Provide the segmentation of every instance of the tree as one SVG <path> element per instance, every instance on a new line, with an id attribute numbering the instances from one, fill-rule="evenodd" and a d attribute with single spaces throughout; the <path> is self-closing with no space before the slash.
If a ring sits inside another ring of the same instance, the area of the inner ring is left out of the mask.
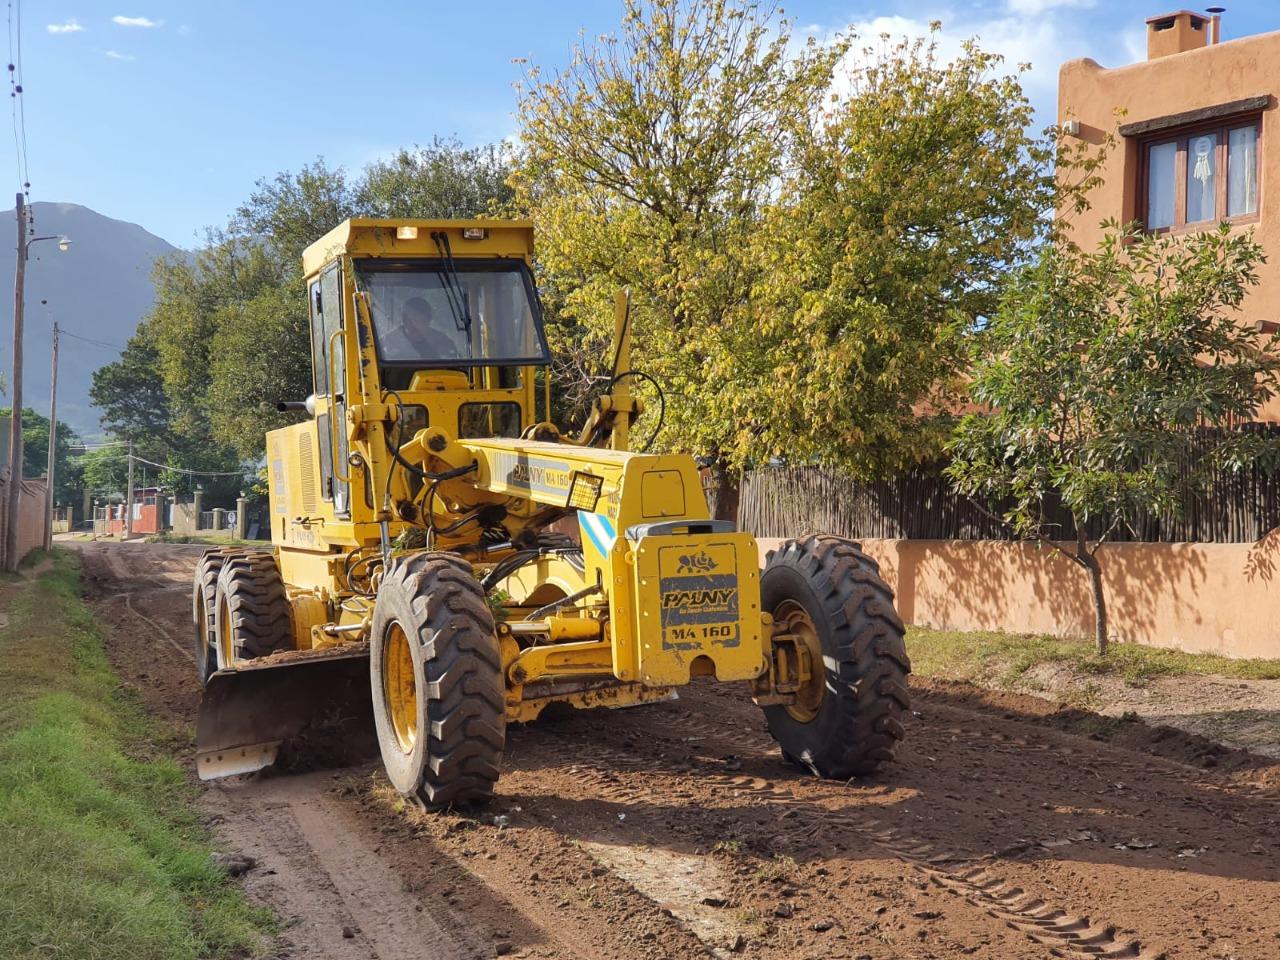
<path id="1" fill-rule="evenodd" d="M 177 419 L 165 384 L 154 316 L 140 323 L 118 360 L 95 371 L 89 397 L 102 411 L 102 422 L 112 438 L 132 442 L 137 455 L 148 460 L 190 470 L 233 473 L 240 468 L 240 457 L 226 445 L 211 441 L 207 418 L 200 415 L 199 406 L 186 402 L 181 405 L 185 415 Z M 88 490 L 103 493 L 124 491 L 127 462 L 123 447 L 113 447 L 81 457 L 82 481 Z M 234 499 L 243 484 L 237 476 L 195 477 L 180 470 L 161 471 L 156 478 L 162 485 L 179 493 L 189 493 L 201 484 L 215 500 Z M 163 269 L 182 269 L 180 263 L 166 264 Z"/>
<path id="2" fill-rule="evenodd" d="M 91 401 L 101 412 L 101 425 L 114 437 L 143 444 L 158 443 L 169 438 L 171 416 L 163 379 L 159 367 L 159 355 L 151 329 L 145 319 L 135 331 L 117 361 L 102 367 L 93 373 L 90 394 Z"/>
<path id="3" fill-rule="evenodd" d="M 455 139 L 435 138 L 430 146 L 399 150 L 388 160 L 380 160 L 367 167 L 355 191 L 354 206 L 365 216 L 392 218 L 408 217 L 469 218 L 495 213 L 510 206 L 515 194 L 507 182 L 511 172 L 511 151 L 500 143 L 467 148 Z"/>
<path id="4" fill-rule="evenodd" d="M 1203 487 L 1216 470 L 1240 468 L 1274 449 L 1261 434 L 1235 429 L 1276 393 L 1280 364 L 1277 337 L 1262 338 L 1240 323 L 1237 310 L 1265 258 L 1251 234 L 1234 234 L 1228 226 L 1182 239 L 1147 234 L 1110 223 L 1101 246 L 1087 253 L 1064 242 L 1045 246 L 1034 264 L 1022 270 L 1006 291 L 985 333 L 972 371 L 971 398 L 986 411 L 965 416 L 950 445 L 953 461 L 947 470 L 959 491 L 987 503 L 1004 503 L 1002 517 L 1018 534 L 1033 538 L 1087 571 L 1094 602 L 1097 652 L 1106 652 L 1108 631 L 1099 549 L 1117 529 L 1147 514 L 1178 510 L 1186 493 Z M 1045 506 L 1056 498 L 1072 514 L 1075 545 L 1061 546 L 1043 524 Z"/>
<path id="5" fill-rule="evenodd" d="M 747 384 L 726 380 L 726 365 L 754 326 L 744 307 L 758 278 L 750 240 L 784 169 L 784 136 L 823 95 L 845 42 L 822 46 L 811 40 L 796 50 L 788 24 L 754 2 L 724 0 L 626 0 L 620 35 L 576 47 L 569 67 L 551 78 L 530 67 L 522 83 L 519 116 L 524 156 L 513 177 L 518 208 L 531 214 L 539 231 L 538 256 L 547 299 L 555 309 L 550 339 L 564 370 L 594 370 L 595 379 L 606 379 L 613 298 L 618 287 L 631 286 L 636 363 L 663 382 L 670 402 L 662 446 L 702 454 L 711 462 L 724 492 L 719 509 L 732 515 L 736 507 L 732 471 L 739 461 L 741 418 L 734 415 L 735 394 Z"/>
<path id="6" fill-rule="evenodd" d="M 229 304 L 217 313 L 210 352 L 209 387 L 204 401 L 212 434 L 238 451 L 244 459 L 255 460 L 263 456 L 265 432 L 280 426 L 284 422 L 275 404 L 280 400 L 300 400 L 312 393 L 307 307 L 301 283 L 269 287 L 247 301 Z"/>
<path id="7" fill-rule="evenodd" d="M 207 246 L 194 256 L 163 261 L 156 266 L 156 306 L 140 330 L 150 354 L 137 360 L 138 370 L 150 363 L 159 376 L 164 406 L 152 392 L 147 399 L 152 416 L 166 422 L 168 448 L 222 454 L 215 464 L 199 467 L 185 459 L 167 461 L 194 469 L 229 470 L 239 461 L 258 461 L 262 456 L 265 432 L 293 421 L 296 415 L 277 411 L 279 400 L 303 400 L 312 390 L 307 306 L 301 264 L 302 250 L 347 217 L 358 216 L 442 218 L 480 216 L 509 201 L 512 193 L 504 184 L 508 169 L 508 152 L 496 145 L 468 148 L 455 141 L 436 140 L 428 147 L 398 151 L 390 160 L 374 163 L 354 177 L 321 161 L 260 181 L 223 230 L 210 231 Z M 130 370 L 103 374 L 103 390 L 109 392 L 113 377 L 132 378 Z M 141 424 L 140 413 L 118 400 L 115 406 Z"/>
<path id="8" fill-rule="evenodd" d="M 22 417 L 23 437 L 23 479 L 32 479 L 46 476 L 48 469 L 48 447 L 50 420 L 30 408 L 24 408 Z M 71 460 L 71 448 L 79 439 L 73 430 L 65 423 L 59 422 L 55 447 L 55 482 L 54 486 L 55 502 L 66 503 L 75 489 L 79 473 L 78 466 Z M 0 416 L 8 417 L 12 416 L 12 407 L 0 408 Z"/>
<path id="9" fill-rule="evenodd" d="M 79 460 L 82 486 L 92 495 L 97 494 L 107 495 L 125 492 L 127 484 L 127 457 L 120 447 L 106 447 L 86 452 Z"/>
<path id="10" fill-rule="evenodd" d="M 663 382 L 670 406 L 661 446 L 705 456 L 719 476 L 721 516 L 735 515 L 734 478 L 741 469 L 775 458 L 827 463 L 871 480 L 940 452 L 971 332 L 992 311 L 1007 270 L 1027 259 L 1048 228 L 1047 214 L 1090 173 L 1054 182 L 1054 142 L 1026 133 L 1033 114 L 1015 73 L 1001 73 L 999 58 L 968 44 L 953 62 L 942 63 L 933 39 L 852 51 L 849 37 L 795 49 L 787 23 L 756 3 L 725 0 L 629 0 L 619 36 L 576 48 L 571 67 L 549 79 L 530 69 L 518 108 L 525 156 L 514 177 L 518 205 L 531 212 L 539 231 L 541 276 L 556 317 L 550 337 L 562 390 L 584 394 L 583 382 L 604 380 L 613 291 L 629 284 L 635 305 L 635 362 Z"/>
<path id="11" fill-rule="evenodd" d="M 991 315 L 1009 269 L 1026 261 L 1050 222 L 1045 215 L 1077 187 L 1064 175 L 1061 192 L 1055 179 L 1053 142 L 1030 134 L 1033 112 L 1017 76 L 1001 70 L 1002 60 L 969 42 L 950 63 L 939 60 L 935 25 L 932 38 L 865 48 L 847 69 L 845 85 L 830 93 L 823 108 L 791 115 L 791 157 L 781 193 L 755 237 L 766 278 L 753 293 L 762 337 L 735 356 L 754 360 L 739 374 L 759 381 L 742 453 L 820 462 L 867 480 L 880 479 L 939 454 L 950 427 L 970 339 L 981 318 Z"/>
<path id="12" fill-rule="evenodd" d="M 267 359 L 289 371 L 290 392 L 284 397 L 268 393 L 280 382 L 275 377 L 266 383 L 252 382 L 227 365 L 218 345 L 229 327 L 246 320 L 245 306 L 286 287 L 294 291 L 292 316 L 305 315 L 305 301 L 300 281 L 300 267 L 283 265 L 276 253 L 261 243 L 224 235 L 191 258 L 174 258 L 157 264 L 154 274 L 157 301 L 145 324 L 144 335 L 151 338 L 168 408 L 170 438 L 173 443 L 225 448 L 230 459 L 256 460 L 262 456 L 262 437 L 251 445 L 245 444 L 243 432 L 233 428 L 224 435 L 213 421 L 213 408 L 238 405 L 241 412 L 260 417 L 262 408 L 271 405 L 273 426 L 282 422 L 273 407 L 278 400 L 305 397 L 311 390 L 305 329 L 302 338 L 280 342 L 279 328 L 296 328 L 289 316 L 268 318 L 267 329 L 256 331 L 262 345 L 280 351 Z M 262 356 L 256 349 L 234 358 L 244 366 L 261 365 Z M 230 381 L 218 378 L 218 373 L 232 374 Z M 254 312 L 252 321 L 263 319 L 261 312 Z M 225 427 L 229 422 L 225 416 L 219 423 Z"/>

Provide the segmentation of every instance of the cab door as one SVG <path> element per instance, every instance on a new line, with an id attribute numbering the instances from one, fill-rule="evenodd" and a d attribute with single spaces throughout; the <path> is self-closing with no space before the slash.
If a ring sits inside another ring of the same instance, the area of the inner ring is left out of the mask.
<path id="1" fill-rule="evenodd" d="M 309 295 L 314 387 L 317 398 L 324 401 L 316 419 L 320 452 L 322 498 L 332 503 L 335 515 L 344 519 L 350 518 L 350 486 L 348 480 L 348 441 L 346 425 L 345 368 L 345 350 L 343 337 L 334 335 L 342 330 L 344 309 L 340 265 L 336 262 L 324 269 L 317 281 L 312 282 Z"/>

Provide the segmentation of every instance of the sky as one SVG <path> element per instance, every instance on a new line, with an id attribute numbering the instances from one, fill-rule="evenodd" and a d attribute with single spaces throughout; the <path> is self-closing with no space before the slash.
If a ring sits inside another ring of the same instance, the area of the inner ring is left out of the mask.
<path id="1" fill-rule="evenodd" d="M 617 30 L 621 0 L 533 0 L 460 3 L 437 0 L 306 0 L 40 0 L 7 0 L 12 36 L 21 18 L 21 73 L 31 200 L 79 202 L 111 217 L 135 222 L 179 247 L 196 247 L 206 226 L 222 225 L 259 180 L 318 158 L 354 169 L 403 147 L 452 136 L 470 145 L 515 137 L 515 90 L 523 59 L 551 71 L 567 62 L 575 41 Z M 783 6 L 797 33 L 824 36 L 852 26 L 864 38 L 923 34 L 932 19 L 943 23 L 944 49 L 953 49 L 970 36 L 1014 63 L 1032 64 L 1024 84 L 1044 123 L 1053 122 L 1057 68 L 1066 60 L 1086 55 L 1109 67 L 1145 59 L 1145 17 L 1177 9 L 1180 4 L 1103 0 L 977 0 L 973 2 L 792 0 Z M 1280 8 L 1271 0 L 1230 3 L 1223 22 L 1223 40 L 1280 28 Z M 20 182 L 12 134 L 0 134 L 0 174 L 16 189 Z"/>

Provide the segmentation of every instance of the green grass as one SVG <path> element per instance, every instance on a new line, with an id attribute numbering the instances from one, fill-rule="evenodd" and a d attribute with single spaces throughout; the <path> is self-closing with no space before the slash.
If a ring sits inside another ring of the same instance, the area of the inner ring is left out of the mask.
<path id="1" fill-rule="evenodd" d="M 233 536 L 222 537 L 214 535 L 177 535 L 167 532 L 146 536 L 145 543 L 203 544 L 218 546 L 227 546 L 266 545 L 268 541 L 240 539 Z"/>
<path id="2" fill-rule="evenodd" d="M 79 573 L 74 555 L 58 549 L 45 573 L 29 582 L 7 585 L 9 623 L 0 633 L 0 903 L 0 957 L 105 960 L 171 960 L 249 956 L 259 949 L 273 922 L 266 912 L 249 905 L 238 887 L 211 862 L 208 839 L 192 809 L 193 790 L 179 765 L 159 750 L 157 730 L 116 679 L 105 656 L 98 624 L 80 598 Z"/>
<path id="3" fill-rule="evenodd" d="M 1163 648 L 1113 642 L 1106 657 L 1097 656 L 1092 642 L 1034 635 L 936 630 L 924 627 L 909 627 L 907 642 L 914 672 L 924 676 L 1012 686 L 1034 666 L 1057 662 L 1084 674 L 1117 676 L 1133 686 L 1140 686 L 1159 676 L 1216 675 L 1237 679 L 1280 679 L 1280 659 L 1234 659 L 1211 654 L 1191 654 Z"/>

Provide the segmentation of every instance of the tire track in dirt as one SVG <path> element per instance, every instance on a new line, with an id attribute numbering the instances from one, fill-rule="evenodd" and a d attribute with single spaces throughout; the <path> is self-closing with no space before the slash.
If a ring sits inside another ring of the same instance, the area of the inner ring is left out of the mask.
<path id="1" fill-rule="evenodd" d="M 783 766 L 759 710 L 733 688 L 697 684 L 672 703 L 510 728 L 506 763 L 494 805 L 467 817 L 404 810 L 372 767 L 338 771 L 338 793 L 320 775 L 301 781 L 303 814 L 279 797 L 258 812 L 258 834 L 281 840 L 245 878 L 251 891 L 275 892 L 295 946 L 284 955 L 339 960 L 383 955 L 363 927 L 382 924 L 367 901 L 383 884 L 398 885 L 411 912 L 420 907 L 463 955 L 493 956 L 495 943 L 510 943 L 513 956 L 609 960 L 744 955 L 763 960 L 846 957 L 1010 960 L 1045 956 L 1147 960 L 1156 956 L 1272 958 L 1280 941 L 1280 872 L 1268 865 L 1280 821 L 1271 771 L 1233 774 L 1195 769 L 1144 747 L 1095 742 L 1018 703 L 969 705 L 956 690 L 924 691 L 897 764 L 854 786 L 813 780 Z M 186 691 L 194 686 L 189 660 L 172 656 L 189 618 L 189 603 L 179 594 L 200 551 L 130 545 L 112 568 L 86 555 L 85 570 L 102 569 L 101 610 L 116 623 L 112 662 L 150 698 L 158 687 Z M 343 880 L 349 841 L 381 864 L 377 884 Z M 1115 853 L 1131 835 L 1159 841 L 1158 849 Z M 179 716 L 189 721 L 194 701 L 189 691 L 169 696 Z M 1088 842 L 1056 845 L 1084 826 L 1099 833 Z M 322 858 L 307 837 L 323 830 L 332 846 Z M 1182 861 L 1173 855 L 1183 843 L 1212 848 Z M 229 821 L 244 808 L 226 797 L 217 803 Z M 162 570 L 146 580 L 146 557 L 154 551 Z M 247 834 L 223 823 L 232 849 Z M 245 784 L 256 789 L 292 781 L 262 778 Z M 341 923 L 361 928 L 350 941 L 340 938 Z M 142 637 L 134 624 L 154 620 Z M 107 602 L 127 590 L 126 604 Z M 420 948 L 405 958 L 434 956 Z"/>
<path id="2" fill-rule="evenodd" d="M 391 960 L 421 955 L 422 946 L 429 944 L 433 960 L 470 960 L 493 954 L 473 937 L 458 936 L 466 927 L 454 921 L 451 933 L 417 898 L 405 891 L 399 877 L 327 793 L 327 775 L 307 774 L 285 778 L 244 779 L 210 788 L 202 804 L 222 817 L 222 832 L 234 835 L 239 846 L 268 870 L 251 877 L 249 886 L 285 915 L 287 927 L 284 937 L 296 956 L 324 960 L 346 960 L 357 957 Z M 295 912 L 303 900 L 308 901 L 306 913 Z"/>
<path id="3" fill-rule="evenodd" d="M 719 958 L 731 955 L 739 925 L 726 917 L 725 905 L 733 898 L 723 892 L 727 877 L 714 872 L 715 860 L 706 856 L 704 827 L 691 819 L 688 823 L 667 827 L 658 845 L 634 836 L 630 845 L 616 835 L 601 843 L 584 836 L 575 841 L 595 858 L 671 912 Z M 664 746 L 659 739 L 648 741 L 642 754 L 627 753 L 600 743 L 590 733 L 562 735 L 551 741 L 517 746 L 520 763 L 539 770 L 554 763 L 569 764 L 567 771 L 575 786 L 560 795 L 567 800 L 599 799 L 622 810 L 643 809 L 657 799 L 675 795 L 670 778 L 684 771 L 679 763 L 651 755 Z M 885 843 L 865 821 L 849 816 L 840 816 L 799 797 L 773 781 L 761 777 L 697 771 L 696 778 L 703 797 L 717 795 L 722 803 L 746 803 L 756 810 L 778 812 L 774 820 L 791 832 L 812 833 L 840 828 L 859 837 L 865 845 L 914 867 L 917 860 L 900 844 Z M 967 926 L 988 930 L 1011 925 L 978 898 L 969 898 L 966 903 L 974 912 Z M 976 953 L 986 941 L 978 934 L 959 952 Z M 692 858 L 679 852 L 680 847 L 705 847 L 702 854 Z M 700 811 L 713 819 L 722 809 L 708 803 Z M 1117 957 L 1140 957 L 1139 953 L 1116 953 Z M 646 731 L 652 735 L 654 725 L 645 724 Z M 814 930 L 827 930 L 819 921 Z"/>
<path id="4" fill-rule="evenodd" d="M 194 664 L 196 659 L 193 651 L 182 645 L 163 627 L 154 620 L 138 611 L 132 603 L 132 594 L 126 593 L 122 595 L 126 606 L 132 615 L 153 627 L 178 653 Z"/>
<path id="5" fill-rule="evenodd" d="M 1146 946 L 1137 935 L 1121 931 L 1117 923 L 1071 911 L 1061 898 L 1036 894 L 1035 888 L 1054 887 L 1053 880 L 1043 880 L 1013 879 L 996 867 L 1002 858 L 1025 851 L 1063 846 L 1063 840 L 1038 843 L 1020 840 L 994 852 L 978 854 L 958 852 L 945 842 L 931 841 L 892 826 L 873 816 L 852 818 L 821 807 L 809 809 L 809 816 L 852 830 L 902 860 L 934 884 L 986 911 L 1037 943 L 1049 946 L 1054 956 L 1079 957 L 1151 958 L 1165 955 L 1165 950 Z M 1090 758 L 1081 757 L 1078 768 L 1119 793 L 1127 788 L 1120 776 L 1134 784 L 1148 781 L 1141 800 L 1162 802 L 1173 810 L 1189 806 L 1247 830 L 1243 840 L 1274 833 L 1275 817 L 1266 826 L 1258 821 L 1259 804 L 1274 804 L 1275 790 L 1249 785 L 1234 790 L 1227 782 L 1205 782 L 1201 771 L 1173 760 L 1088 741 L 1055 729 L 1026 728 L 1025 722 L 1011 723 L 1016 733 L 992 730 L 990 713 L 924 701 L 929 713 L 957 726 L 939 726 L 939 733 L 971 742 L 989 756 L 1008 757 L 1008 765 L 1025 765 L 1036 756 L 1050 758 L 1060 752 L 1080 757 L 1082 743 L 1089 743 Z M 722 702 L 691 707 L 689 700 L 671 706 L 645 727 L 649 735 L 663 729 L 678 738 L 720 743 L 753 759 L 776 758 L 776 747 L 766 733 L 755 734 L 717 710 L 728 697 L 722 688 L 714 688 L 708 700 Z M 803 808 L 812 798 L 826 802 L 841 800 L 842 785 L 800 778 L 783 788 L 766 779 L 708 774 L 706 779 L 754 792 L 778 805 Z M 1204 928 L 1198 932 L 1207 940 L 1231 937 L 1234 931 L 1224 922 L 1221 935 Z M 1163 905 L 1151 913 L 1155 931 L 1165 932 Z M 1263 849 L 1254 841 L 1250 853 L 1261 854 Z M 1195 957 L 1201 953 L 1189 943 L 1185 945 Z"/>
<path id="6" fill-rule="evenodd" d="M 995 859 L 991 854 L 966 854 L 903 832 L 868 814 L 856 817 L 833 812 L 773 780 L 756 776 L 702 773 L 702 782 L 767 805 L 795 812 L 815 828 L 843 827 L 903 862 L 938 887 L 1004 923 L 1059 956 L 1148 959 L 1158 955 L 1144 948 L 1140 939 L 1122 935 L 1117 924 L 1068 910 L 1067 906 L 1019 885 L 988 865 L 976 865 L 976 861 Z M 766 734 L 749 733 L 740 722 L 692 710 L 679 702 L 645 719 L 642 737 L 637 733 L 636 741 L 651 747 L 662 746 L 652 735 L 666 730 L 672 742 L 716 741 L 755 759 L 776 758 L 776 746 Z M 642 758 L 587 741 L 580 744 L 573 757 L 578 768 L 587 767 L 586 776 L 603 797 L 621 803 L 636 803 L 651 795 L 647 788 L 620 781 L 616 771 L 629 770 L 653 775 L 661 769 Z M 1008 744 L 1009 749 L 996 748 L 996 752 L 1050 751 L 1053 745 L 981 730 L 950 727 L 943 732 L 962 734 L 985 743 Z M 806 792 L 827 800 L 848 800 L 836 793 L 843 788 L 819 781 L 804 781 Z"/>
<path id="7" fill-rule="evenodd" d="M 962 870 L 947 870 L 942 864 L 975 859 L 911 837 L 872 818 L 833 814 L 772 781 L 760 777 L 705 774 L 702 779 L 707 785 L 722 787 L 738 798 L 748 797 L 766 806 L 795 812 L 810 829 L 845 828 L 916 870 L 943 890 L 961 897 L 967 904 L 1009 925 L 1036 943 L 1055 949 L 1055 955 L 1081 958 L 1096 957 L 1119 960 L 1154 960 L 1155 955 L 1144 951 L 1139 941 L 1117 938 L 1117 925 L 1073 913 L 1032 892 L 1025 891 L 989 868 L 975 865 Z M 652 793 L 619 780 L 614 771 L 624 769 L 653 771 L 634 757 L 602 747 L 584 747 L 574 755 L 579 772 L 607 799 L 622 803 L 640 803 Z M 700 917 L 696 911 L 689 911 L 696 931 Z"/>
<path id="8" fill-rule="evenodd" d="M 495 859 L 476 856 L 470 832 L 442 834 L 445 817 L 415 813 L 383 802 L 369 804 L 367 770 L 348 768 L 327 773 L 242 778 L 208 787 L 201 802 L 227 850 L 246 853 L 258 862 L 242 879 L 251 894 L 279 914 L 284 924 L 275 955 L 303 960 L 457 960 L 504 955 L 602 960 L 650 955 L 646 945 L 662 956 L 686 960 L 707 955 L 695 937 L 619 875 L 593 876 L 590 857 L 575 850 L 562 850 L 555 860 L 578 865 L 580 879 L 553 884 L 544 854 L 542 883 L 527 883 L 527 861 L 514 851 L 515 835 L 493 846 Z M 81 549 L 90 596 L 107 626 L 109 652 L 118 671 L 152 708 L 190 725 L 196 701 L 191 655 L 175 638 L 188 626 L 189 598 L 177 592 L 172 577 L 150 576 L 134 561 L 148 558 L 181 564 L 184 595 L 199 551 L 177 553 L 168 545 L 86 545 Z M 335 788 L 331 780 L 359 780 L 362 789 Z M 579 895 L 604 902 L 579 904 Z"/>

